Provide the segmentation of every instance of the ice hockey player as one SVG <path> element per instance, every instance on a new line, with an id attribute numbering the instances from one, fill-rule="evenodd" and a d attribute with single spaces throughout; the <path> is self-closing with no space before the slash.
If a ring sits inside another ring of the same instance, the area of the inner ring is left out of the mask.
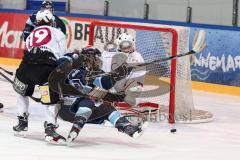
<path id="1" fill-rule="evenodd" d="M 54 15 L 54 4 L 50 1 L 43 1 L 40 9 L 41 11 L 45 10 L 49 10 L 53 15 L 54 16 L 53 18 L 53 22 L 52 27 L 54 27 L 61 30 L 65 35 L 66 33 L 66 28 L 64 23 L 63 22 L 58 16 Z M 25 27 L 23 31 L 21 38 L 24 39 L 25 42 L 26 40 L 29 35 L 38 25 L 37 20 L 36 22 L 36 17 L 37 11 L 35 12 L 30 16 L 26 22 Z"/>
<path id="2" fill-rule="evenodd" d="M 24 56 L 20 65 L 16 71 L 16 74 L 13 85 L 14 90 L 18 93 L 17 101 L 18 115 L 18 124 L 12 128 L 16 132 L 23 132 L 28 130 L 28 117 L 29 97 L 33 94 L 35 85 L 39 85 L 41 90 L 44 94 L 49 93 L 42 96 L 42 107 L 46 109 L 46 121 L 44 125 L 45 129 L 45 136 L 47 141 L 54 143 L 60 143 L 65 141 L 65 138 L 58 134 L 55 130 L 57 127 L 55 119 L 55 105 L 50 104 L 55 104 L 58 100 L 58 95 L 50 90 L 50 94 L 46 84 L 48 81 L 48 77 L 51 72 L 57 65 L 57 60 L 66 53 L 66 38 L 64 34 L 59 30 L 53 27 L 52 28 L 53 17 L 52 13 L 48 10 L 44 10 L 38 12 L 36 16 L 36 20 L 39 27 L 35 28 L 27 38 L 26 42 L 26 46 L 27 50 L 25 51 Z M 49 94 L 51 95 L 51 99 L 49 99 Z"/>
<path id="3" fill-rule="evenodd" d="M 64 104 L 59 111 L 58 115 L 64 120 L 74 123 L 68 136 L 68 142 L 70 142 L 77 138 L 78 134 L 85 124 L 86 122 L 91 123 L 101 123 L 105 120 L 109 120 L 119 131 L 127 134 L 132 137 L 139 137 L 142 133 L 142 124 L 140 123 L 135 125 L 128 121 L 126 117 L 122 116 L 113 106 L 109 105 L 111 103 L 103 103 L 102 100 L 111 102 L 116 101 L 122 101 L 124 97 L 118 97 L 118 95 L 110 94 L 106 91 L 112 88 L 115 83 L 128 75 L 129 71 L 124 65 L 118 67 L 110 74 L 104 76 L 100 76 L 90 81 L 86 80 L 89 75 L 94 72 L 102 73 L 100 69 L 101 63 L 100 57 L 101 53 L 98 49 L 90 48 L 84 48 L 80 54 L 83 58 L 82 63 L 77 69 L 74 69 L 69 73 L 65 82 L 75 87 L 79 92 L 81 96 L 80 98 L 76 98 L 65 96 L 64 99 Z M 66 61 L 60 66 L 55 70 L 63 71 L 71 62 Z M 51 83 L 56 84 L 57 82 Z"/>
<path id="4" fill-rule="evenodd" d="M 103 62 L 102 68 L 101 69 L 105 72 L 111 72 L 113 69 L 111 64 L 116 63 L 120 61 L 117 55 L 116 54 L 122 53 L 126 58 L 125 63 L 129 64 L 127 65 L 129 66 L 144 63 L 144 60 L 140 53 L 136 51 L 135 46 L 135 42 L 134 37 L 127 33 L 121 33 L 115 41 L 116 45 L 117 45 L 116 50 L 113 50 L 109 52 L 105 51 L 103 53 L 101 58 Z M 127 95 L 124 100 L 126 102 L 132 105 L 136 105 L 136 99 L 131 96 L 127 96 L 131 94 L 130 88 L 136 87 L 140 89 L 142 89 L 146 73 L 146 68 L 144 67 L 140 67 L 136 69 L 134 69 L 124 78 L 116 83 L 113 88 L 112 87 L 110 91 L 114 93 L 124 93 Z M 115 55 L 117 57 L 115 61 L 114 59 Z M 139 95 L 135 94 L 135 98 Z M 121 61 L 120 64 L 123 63 Z M 140 91 L 139 94 L 141 93 Z"/>

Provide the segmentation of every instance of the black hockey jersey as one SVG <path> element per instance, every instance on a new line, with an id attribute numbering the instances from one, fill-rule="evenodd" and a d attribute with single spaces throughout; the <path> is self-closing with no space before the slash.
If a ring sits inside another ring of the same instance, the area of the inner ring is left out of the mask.
<path id="1" fill-rule="evenodd" d="M 88 75 L 88 71 L 82 67 L 80 67 L 80 68 L 72 70 L 69 74 L 67 80 L 69 84 L 73 86 L 79 91 L 84 94 L 88 94 L 93 88 L 98 87 L 99 87 L 106 90 L 111 89 L 109 88 L 113 87 L 112 79 L 110 76 L 106 76 L 98 77 L 91 82 L 88 82 L 85 80 Z M 101 72 L 100 70 L 99 73 Z"/>

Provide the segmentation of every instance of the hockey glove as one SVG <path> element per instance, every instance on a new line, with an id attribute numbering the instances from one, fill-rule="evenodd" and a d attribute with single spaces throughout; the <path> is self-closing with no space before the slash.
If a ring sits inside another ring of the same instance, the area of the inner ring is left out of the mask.
<path id="1" fill-rule="evenodd" d="M 75 52 L 65 54 L 62 58 L 66 58 L 67 59 L 71 62 L 72 62 L 72 68 L 76 68 L 81 67 L 83 66 L 84 58 L 81 54 L 79 54 L 78 50 L 73 51 Z"/>
<path id="2" fill-rule="evenodd" d="M 71 71 L 72 67 L 72 61 L 67 60 L 69 59 L 64 58 L 60 58 L 58 61 L 58 66 L 56 67 L 56 71 L 60 73 L 66 73 L 70 71 Z"/>
<path id="3" fill-rule="evenodd" d="M 132 68 L 126 66 L 128 65 L 125 63 L 123 64 L 114 70 L 112 74 L 111 73 L 112 78 L 114 81 L 118 81 L 125 78 L 130 72 L 131 72 Z"/>

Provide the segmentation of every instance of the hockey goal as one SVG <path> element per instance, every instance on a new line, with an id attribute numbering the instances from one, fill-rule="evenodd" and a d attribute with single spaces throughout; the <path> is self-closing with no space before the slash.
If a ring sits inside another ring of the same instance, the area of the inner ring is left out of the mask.
<path id="1" fill-rule="evenodd" d="M 146 67 L 148 72 L 146 74 L 143 86 L 143 90 L 140 95 L 136 98 L 139 104 L 156 104 L 160 106 L 160 114 L 164 115 L 166 112 L 169 123 L 181 122 L 192 123 L 198 123 L 212 121 L 213 115 L 209 112 L 195 109 L 193 103 L 191 80 L 190 57 L 186 56 L 175 60 L 167 61 L 153 64 Z M 89 39 L 89 45 L 96 47 L 102 51 L 107 51 L 111 54 L 110 50 L 116 46 L 114 40 L 122 33 L 126 32 L 135 37 L 135 46 L 137 51 L 140 52 L 145 62 L 150 62 L 161 57 L 166 57 L 178 54 L 189 52 L 189 38 L 190 32 L 189 28 L 183 27 L 175 27 L 163 25 L 144 24 L 129 24 L 122 22 L 113 22 L 95 21 L 90 24 Z M 136 90 L 132 91 L 136 93 Z"/>

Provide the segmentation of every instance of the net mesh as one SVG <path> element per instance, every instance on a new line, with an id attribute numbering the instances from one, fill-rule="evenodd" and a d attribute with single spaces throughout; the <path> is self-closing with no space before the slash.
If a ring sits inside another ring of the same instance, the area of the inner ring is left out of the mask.
<path id="1" fill-rule="evenodd" d="M 146 67 L 147 73 L 144 78 L 143 89 L 136 97 L 133 96 L 137 91 L 133 89 L 131 97 L 136 99 L 136 104 L 146 102 L 151 102 L 159 104 L 160 108 L 162 112 L 169 112 L 170 102 L 170 94 L 175 94 L 175 100 L 174 105 L 175 111 L 174 115 L 176 121 L 183 122 L 183 121 L 187 122 L 196 120 L 209 121 L 212 119 L 212 114 L 207 111 L 207 114 L 194 109 L 191 82 L 190 59 L 189 55 L 178 59 L 177 58 L 177 63 L 176 68 L 171 68 L 172 61 L 166 61 L 158 63 L 155 63 Z M 172 33 L 159 30 L 154 30 L 136 29 L 133 27 L 120 28 L 116 23 L 114 27 L 104 26 L 104 22 L 103 24 L 94 27 L 94 47 L 96 47 L 102 51 L 102 52 L 107 50 L 111 55 L 110 49 L 116 47 L 114 40 L 122 33 L 126 32 L 132 35 L 135 39 L 135 47 L 137 51 L 141 54 L 145 62 L 150 62 L 159 58 L 172 56 L 172 51 L 173 37 Z M 178 32 L 177 54 L 185 53 L 189 51 L 189 36 L 190 32 L 189 28 L 183 27 L 170 27 L 174 29 Z M 176 84 L 171 84 L 171 69 L 176 69 Z M 176 89 L 171 92 L 170 88 L 171 85 Z M 158 27 L 163 28 L 169 27 L 170 26 L 162 26 L 158 25 Z"/>

